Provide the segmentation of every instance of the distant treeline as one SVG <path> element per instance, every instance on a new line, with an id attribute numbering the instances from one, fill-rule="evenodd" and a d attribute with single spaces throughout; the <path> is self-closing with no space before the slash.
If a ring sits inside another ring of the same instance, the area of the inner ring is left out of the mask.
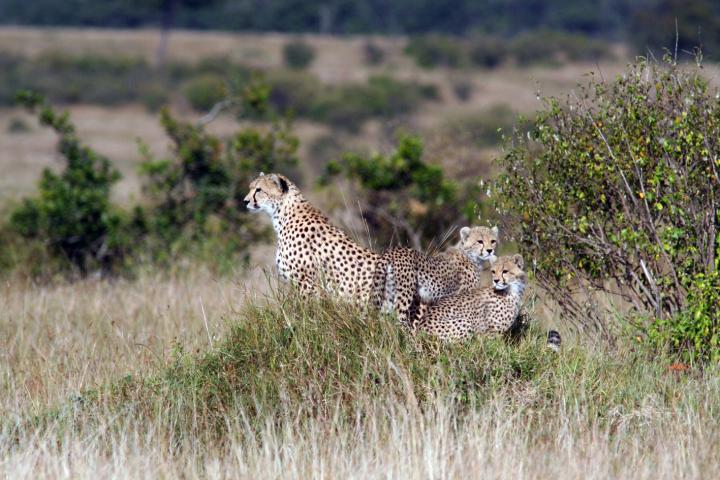
<path id="1" fill-rule="evenodd" d="M 476 32 L 504 35 L 510 35 L 540 28 L 581 33 L 599 37 L 631 41 L 640 48 L 674 46 L 676 23 L 680 38 L 679 47 L 688 49 L 701 43 L 707 53 L 720 46 L 720 2 L 713 0 L 396 0 L 390 2 L 383 0 L 142 0 L 67 0 L 60 2 L 53 0 L 1 0 L 0 23 L 28 25 L 63 26 L 134 27 L 162 25 L 193 29 L 296 32 L 413 34 L 430 33 L 462 34 Z"/>

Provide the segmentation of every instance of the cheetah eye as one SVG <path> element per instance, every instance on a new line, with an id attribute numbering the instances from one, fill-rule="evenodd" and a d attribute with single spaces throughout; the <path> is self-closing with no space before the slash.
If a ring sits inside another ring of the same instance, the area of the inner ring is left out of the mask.
<path id="1" fill-rule="evenodd" d="M 477 243 L 481 244 L 485 244 L 484 243 L 482 240 L 478 240 Z"/>
<path id="2" fill-rule="evenodd" d="M 261 188 L 256 188 L 255 192 L 257 192 L 255 193 L 261 192 Z"/>
<path id="3" fill-rule="evenodd" d="M 495 272 L 497 271 L 493 270 L 491 271 L 493 275 L 497 273 Z"/>
<path id="4" fill-rule="evenodd" d="M 502 270 L 504 271 L 501 273 L 506 274 L 509 272 L 507 270 Z"/>
<path id="5" fill-rule="evenodd" d="M 492 244 L 496 244 L 496 240 L 492 240 L 491 243 Z"/>

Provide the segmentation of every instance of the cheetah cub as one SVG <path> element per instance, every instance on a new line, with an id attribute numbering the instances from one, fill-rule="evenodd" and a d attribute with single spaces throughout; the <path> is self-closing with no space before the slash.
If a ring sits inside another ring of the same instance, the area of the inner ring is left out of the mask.
<path id="1" fill-rule="evenodd" d="M 519 313 L 527 278 L 524 268 L 524 263 L 521 255 L 500 256 L 492 265 L 491 270 L 493 281 L 493 287 L 477 287 L 442 299 L 434 305 L 427 308 L 422 317 L 415 321 L 413 327 L 414 331 L 424 331 L 446 340 L 464 340 L 476 334 L 508 332 L 513 325 Z"/>
<path id="2" fill-rule="evenodd" d="M 388 249 L 381 257 L 375 284 L 376 304 L 384 311 L 395 311 L 401 323 L 409 325 L 420 307 L 420 303 L 434 303 L 446 296 L 478 286 L 481 279 L 481 272 L 488 269 L 491 261 L 496 259 L 495 253 L 498 247 L 498 228 L 478 227 L 463 227 L 460 231 L 460 240 L 458 244 L 439 254 L 427 255 L 413 249 L 402 247 Z"/>

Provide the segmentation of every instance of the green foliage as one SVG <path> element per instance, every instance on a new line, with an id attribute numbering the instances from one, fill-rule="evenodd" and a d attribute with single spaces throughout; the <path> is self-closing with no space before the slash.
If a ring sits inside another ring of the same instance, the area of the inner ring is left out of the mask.
<path id="1" fill-rule="evenodd" d="M 217 103 L 224 99 L 227 95 L 226 87 L 224 79 L 220 76 L 216 74 L 206 74 L 194 78 L 187 83 L 184 89 L 185 96 L 192 107 L 198 111 L 208 111 Z"/>
<path id="2" fill-rule="evenodd" d="M 411 38 L 404 50 L 406 54 L 414 59 L 418 66 L 425 68 L 447 67 L 452 68 L 459 68 L 467 65 L 467 57 L 464 46 L 460 40 L 444 36 L 432 35 Z"/>
<path id="3" fill-rule="evenodd" d="M 547 63 L 560 63 L 580 61 L 595 61 L 609 58 L 613 56 L 607 43 L 581 35 L 547 30 L 539 30 L 518 35 L 508 45 L 508 53 L 519 65 L 527 65 Z"/>
<path id="4" fill-rule="evenodd" d="M 328 163 L 323 183 L 327 184 L 333 176 L 341 174 L 351 180 L 356 181 L 363 199 L 362 211 L 365 220 L 382 245 L 388 245 L 393 238 L 402 242 L 409 242 L 415 248 L 421 248 L 423 241 L 429 241 L 441 235 L 452 226 L 460 221 L 469 222 L 473 212 L 471 198 L 474 189 L 468 184 L 462 185 L 445 178 L 441 166 L 426 163 L 422 159 L 423 145 L 419 137 L 405 136 L 400 139 L 397 150 L 388 156 L 377 154 L 369 156 L 352 153 L 345 154 L 341 162 Z"/>
<path id="5" fill-rule="evenodd" d="M 42 92 L 51 101 L 65 104 L 78 103 L 88 103 L 108 105 L 118 105 L 130 103 L 141 103 L 154 112 L 168 102 L 174 92 L 184 93 L 192 104 L 206 105 L 223 90 L 225 81 L 250 82 L 252 75 L 251 69 L 223 57 L 206 58 L 194 64 L 184 63 L 168 63 L 161 69 L 154 67 L 141 58 L 101 55 L 72 55 L 60 53 L 47 53 L 35 58 L 26 58 L 0 53 L 0 106 L 13 104 L 15 94 L 20 88 Z"/>
<path id="6" fill-rule="evenodd" d="M 145 147 L 143 153 L 146 158 L 141 170 L 146 179 L 145 192 L 150 200 L 150 205 L 145 213 L 147 227 L 156 244 L 153 249 L 157 258 L 206 246 L 208 254 L 217 259 L 231 258 L 237 252 L 246 252 L 248 245 L 262 238 L 267 233 L 245 209 L 242 202 L 249 182 L 261 171 L 287 171 L 297 163 L 296 152 L 299 144 L 287 121 L 277 120 L 267 127 L 242 127 L 226 142 L 206 132 L 203 127 L 180 121 L 171 115 L 167 109 L 161 112 L 161 122 L 173 145 L 173 156 L 168 159 L 155 159 Z M 262 89 L 247 89 L 246 104 L 262 103 Z"/>
<path id="7" fill-rule="evenodd" d="M 423 102 L 437 99 L 439 94 L 433 85 L 397 80 L 387 76 L 371 76 L 366 83 L 347 83 L 335 86 L 324 85 L 311 75 L 299 72 L 273 71 L 263 77 L 270 89 L 268 104 L 279 112 L 289 111 L 297 117 L 307 118 L 351 131 L 356 131 L 370 118 L 390 118 L 411 112 L 418 108 Z"/>
<path id="8" fill-rule="evenodd" d="M 443 127 L 443 134 L 453 141 L 462 144 L 468 144 L 483 147 L 499 145 L 502 141 L 502 134 L 510 134 L 517 121 L 516 115 L 506 104 L 498 104 L 481 111 L 464 113 L 450 118 Z"/>
<path id="9" fill-rule="evenodd" d="M 259 76 L 271 91 L 267 104 L 278 112 L 291 112 L 295 116 L 337 125 L 348 130 L 358 130 L 366 120 L 376 117 L 387 118 L 411 112 L 426 101 L 437 99 L 439 95 L 435 86 L 381 76 L 372 77 L 365 83 L 346 83 L 339 85 L 326 85 L 310 73 L 282 69 L 259 72 L 222 57 L 204 59 L 194 64 L 168 63 L 161 69 L 154 68 L 142 59 L 98 56 L 69 56 L 58 54 L 48 54 L 35 60 L 0 54 L 0 105 L 13 103 L 16 90 L 27 89 L 42 91 L 52 102 L 69 103 L 94 103 L 106 105 L 116 105 L 139 102 L 152 111 L 158 110 L 177 94 L 183 95 L 195 110 L 205 113 L 220 101 L 255 84 Z"/>
<path id="10" fill-rule="evenodd" d="M 283 48 L 283 58 L 286 66 L 295 70 L 303 70 L 310 66 L 315 57 L 315 50 L 311 45 L 299 39 L 286 43 Z"/>
<path id="11" fill-rule="evenodd" d="M 493 68 L 510 61 L 523 66 L 541 63 L 561 63 L 571 61 L 593 61 L 606 58 L 612 58 L 612 53 L 607 42 L 576 34 L 546 30 L 535 30 L 505 39 L 495 36 L 475 35 L 467 39 L 463 38 L 433 35 L 412 38 L 404 52 L 413 58 L 419 66 L 426 68 L 444 67 L 457 68 L 472 66 L 483 68 Z"/>
<path id="12" fill-rule="evenodd" d="M 127 245 L 124 229 L 126 220 L 122 213 L 110 203 L 111 188 L 120 178 L 120 174 L 107 159 L 83 144 L 79 139 L 67 113 L 57 114 L 42 97 L 29 93 L 23 93 L 18 96 L 19 102 L 32 111 L 38 110 L 40 123 L 53 129 L 59 136 L 58 152 L 65 159 L 65 166 L 59 174 L 45 168 L 38 185 L 38 196 L 26 199 L 11 215 L 11 226 L 25 239 L 37 239 L 45 242 L 51 255 L 66 261 L 81 273 L 97 268 L 108 271 L 122 261 Z"/>
<path id="13" fill-rule="evenodd" d="M 52 102 L 67 103 L 93 103 L 113 105 L 144 100 L 150 93 L 157 95 L 162 79 L 144 60 L 136 58 L 89 55 L 76 57 L 55 53 L 46 53 L 35 59 L 25 59 L 0 53 L 0 104 L 12 105 L 16 91 L 23 89 L 44 92 Z"/>
<path id="14" fill-rule="evenodd" d="M 437 99 L 439 94 L 434 86 L 423 85 L 412 82 L 399 81 L 387 76 L 374 76 L 369 78 L 367 84 L 350 84 L 342 85 L 330 90 L 318 98 L 317 102 L 313 105 L 310 116 L 315 119 L 329 123 L 334 126 L 353 131 L 358 129 L 367 119 L 375 117 L 388 118 L 412 112 L 424 101 Z"/>
<path id="15" fill-rule="evenodd" d="M 720 359 L 720 307 L 720 240 L 717 241 L 719 247 L 716 251 L 715 268 L 708 273 L 698 273 L 692 278 L 688 291 L 686 308 L 674 317 L 666 319 L 659 319 L 650 325 L 647 331 L 650 343 L 660 348 L 668 347 L 673 351 L 680 352 L 688 360 L 704 360 L 716 362 Z"/>
<path id="16" fill-rule="evenodd" d="M 470 100 L 473 94 L 474 87 L 472 81 L 465 79 L 459 79 L 452 82 L 452 88 L 455 95 L 457 99 L 464 102 Z"/>
<path id="17" fill-rule="evenodd" d="M 498 212 L 506 218 L 505 231 L 515 237 L 523 255 L 537 265 L 536 278 L 558 302 L 561 312 L 583 326 L 608 331 L 603 314 L 587 305 L 588 291 L 606 291 L 618 296 L 637 310 L 659 321 L 674 322 L 685 312 L 702 317 L 707 292 L 695 290 L 706 280 L 712 285 L 715 250 L 720 223 L 717 210 L 720 205 L 720 161 L 715 153 L 720 149 L 720 106 L 699 66 L 679 66 L 668 59 L 663 65 L 641 60 L 612 82 L 594 79 L 568 99 L 546 99 L 547 109 L 536 118 L 529 138 L 518 133 L 500 161 L 504 171 L 496 183 L 495 194 Z M 702 338 L 708 342 L 715 332 Z"/>
<path id="18" fill-rule="evenodd" d="M 476 35 L 470 38 L 469 53 L 471 63 L 481 68 L 494 68 L 506 61 L 509 55 L 509 50 L 508 41 L 498 37 L 482 35 Z"/>

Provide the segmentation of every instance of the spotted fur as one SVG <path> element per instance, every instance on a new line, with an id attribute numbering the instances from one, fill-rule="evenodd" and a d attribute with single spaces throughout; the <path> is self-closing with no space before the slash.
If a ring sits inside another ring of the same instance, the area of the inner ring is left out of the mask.
<path id="1" fill-rule="evenodd" d="M 375 282 L 376 302 L 385 312 L 395 311 L 400 322 L 408 325 L 422 308 L 421 303 L 434 303 L 449 295 L 479 286 L 481 279 L 481 272 L 489 268 L 490 261 L 494 260 L 498 245 L 498 227 L 465 227 L 460 230 L 460 242 L 455 246 L 437 255 L 427 255 L 410 248 L 391 248 L 382 255 Z"/>
<path id="2" fill-rule="evenodd" d="M 445 340 L 463 340 L 477 334 L 500 333 L 507 333 L 516 321 L 520 308 L 527 280 L 527 276 L 523 269 L 524 265 L 522 256 L 516 255 L 499 257 L 491 266 L 493 281 L 493 287 L 477 287 L 443 298 L 434 305 L 427 307 L 420 317 L 415 321 L 412 329 L 429 333 Z"/>
<path id="3" fill-rule="evenodd" d="M 379 260 L 379 255 L 355 243 L 343 231 L 331 224 L 328 218 L 306 200 L 296 186 L 284 176 L 277 174 L 261 175 L 250 183 L 249 192 L 243 201 L 251 212 L 264 212 L 270 216 L 277 238 L 276 265 L 281 278 L 296 285 L 302 293 L 309 296 L 323 290 L 345 299 L 364 304 L 369 302 Z"/>

